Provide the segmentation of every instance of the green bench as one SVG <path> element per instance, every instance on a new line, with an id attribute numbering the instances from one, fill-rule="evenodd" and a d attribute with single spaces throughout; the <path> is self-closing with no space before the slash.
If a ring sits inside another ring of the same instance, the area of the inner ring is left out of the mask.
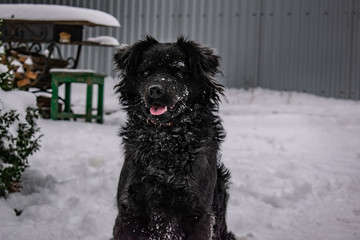
<path id="1" fill-rule="evenodd" d="M 60 119 L 81 118 L 85 118 L 85 122 L 90 122 L 95 118 L 97 123 L 103 123 L 103 105 L 104 85 L 104 81 L 105 75 L 99 74 L 91 70 L 83 70 L 61 69 L 51 69 L 50 71 L 52 78 L 52 87 L 51 110 L 51 119 L 57 120 Z M 70 108 L 71 100 L 71 83 L 83 83 L 87 85 L 86 90 L 86 105 L 85 114 L 80 114 L 72 113 Z M 58 100 L 59 102 L 58 89 L 61 84 L 65 84 L 64 112 L 59 111 Z M 97 114 L 95 115 L 92 114 L 93 106 L 92 107 L 93 85 L 97 84 L 98 86 Z"/>

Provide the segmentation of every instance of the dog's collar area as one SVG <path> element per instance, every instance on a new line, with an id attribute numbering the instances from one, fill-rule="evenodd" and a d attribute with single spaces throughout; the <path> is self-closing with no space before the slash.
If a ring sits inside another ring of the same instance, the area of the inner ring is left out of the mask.
<path id="1" fill-rule="evenodd" d="M 148 125 L 151 125 L 163 127 L 171 127 L 173 126 L 173 122 L 171 121 L 167 123 L 159 123 L 149 118 L 148 118 L 146 122 Z"/>

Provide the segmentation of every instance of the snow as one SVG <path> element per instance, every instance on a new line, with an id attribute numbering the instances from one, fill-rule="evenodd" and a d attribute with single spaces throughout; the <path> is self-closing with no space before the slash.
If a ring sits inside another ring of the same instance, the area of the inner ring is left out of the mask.
<path id="1" fill-rule="evenodd" d="M 120 43 L 120 47 L 119 45 L 118 50 L 125 50 L 130 46 L 127 44 L 122 43 L 121 45 Z"/>
<path id="2" fill-rule="evenodd" d="M 97 37 L 90 37 L 86 40 L 89 42 L 98 43 L 99 45 L 110 46 L 119 46 L 120 44 L 114 37 L 108 36 L 99 36 Z"/>
<path id="3" fill-rule="evenodd" d="M 251 91 L 227 89 L 220 108 L 220 113 L 228 136 L 222 146 L 222 159 L 232 174 L 228 212 L 228 226 L 240 240 L 260 240 L 267 239 L 290 240 L 360 240 L 360 101 L 328 99 L 300 93 L 274 91 L 259 89 Z M 115 199 L 118 178 L 122 164 L 123 152 L 120 139 L 117 135 L 119 128 L 125 121 L 125 114 L 118 104 L 112 88 L 116 81 L 108 76 L 105 85 L 105 121 L 103 125 L 81 121 L 58 121 L 39 119 L 39 125 L 44 136 L 41 143 L 41 149 L 30 158 L 30 167 L 25 171 L 23 192 L 12 194 L 6 199 L 0 199 L 0 240 L 26 239 L 64 239 L 107 240 L 111 238 L 112 228 L 116 214 Z M 85 96 L 80 86 L 74 88 L 73 103 L 81 109 Z M 16 217 L 13 209 L 22 210 L 22 214 Z M 3 91 L 0 95 L 3 99 Z"/>
<path id="4" fill-rule="evenodd" d="M 24 63 L 28 65 L 33 65 L 33 62 L 31 57 L 28 57 L 25 61 Z"/>
<path id="5" fill-rule="evenodd" d="M 9 91 L 5 91 L 0 88 L 0 110 L 4 113 L 9 111 L 12 109 L 16 109 L 19 114 L 25 117 L 26 113 L 26 109 L 29 107 L 36 108 L 36 100 L 35 96 L 31 93 L 24 91 L 17 90 Z"/>
<path id="6" fill-rule="evenodd" d="M 0 19 L 11 20 L 41 21 L 72 21 L 72 22 L 76 21 L 87 22 L 88 25 L 98 25 L 112 27 L 120 27 L 120 24 L 116 18 L 109 14 L 98 10 L 76 7 L 60 5 L 34 4 L 0 4 Z"/>
<path id="7" fill-rule="evenodd" d="M 0 63 L 0 74 L 3 73 L 10 71 L 9 70 L 7 66 L 3 64 Z"/>
<path id="8" fill-rule="evenodd" d="M 16 71 L 16 72 L 21 73 L 25 73 L 25 71 L 23 65 L 19 60 L 15 59 L 13 59 L 9 58 L 10 62 L 11 60 L 11 65 L 18 67 Z"/>
<path id="9" fill-rule="evenodd" d="M 95 73 L 95 70 L 91 69 L 73 69 L 57 68 L 52 68 L 51 70 L 50 68 L 50 73 L 56 72 L 61 73 Z"/>
<path id="10" fill-rule="evenodd" d="M 29 107 L 36 108 L 36 99 L 34 95 L 28 92 L 16 90 L 10 91 L 5 91 L 0 88 L 0 116 L 14 109 L 16 110 L 16 114 L 19 115 L 17 120 L 15 120 L 8 130 L 14 138 L 17 136 L 17 127 L 19 123 L 26 123 L 26 109 Z M 5 166 L 0 159 L 0 165 Z"/>

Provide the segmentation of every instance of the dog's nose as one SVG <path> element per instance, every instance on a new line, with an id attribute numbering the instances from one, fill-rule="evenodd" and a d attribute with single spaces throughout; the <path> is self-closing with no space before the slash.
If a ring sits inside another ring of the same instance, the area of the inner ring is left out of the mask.
<path id="1" fill-rule="evenodd" d="M 148 91 L 149 96 L 152 98 L 157 99 L 163 96 L 165 92 L 163 86 L 159 84 L 156 84 L 149 86 Z"/>

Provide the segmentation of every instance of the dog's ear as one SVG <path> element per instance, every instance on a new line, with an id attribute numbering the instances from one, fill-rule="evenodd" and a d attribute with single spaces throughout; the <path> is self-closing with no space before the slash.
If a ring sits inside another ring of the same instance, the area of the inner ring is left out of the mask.
<path id="1" fill-rule="evenodd" d="M 128 50 L 129 50 L 130 46 L 126 44 L 121 44 L 119 48 L 118 48 L 116 53 L 114 54 L 113 59 L 116 65 L 119 70 L 124 70 L 126 67 L 126 62 L 128 57 L 130 53 Z"/>
<path id="2" fill-rule="evenodd" d="M 122 71 L 124 75 L 128 75 L 134 73 L 139 62 L 142 53 L 151 46 L 155 45 L 159 42 L 152 37 L 148 35 L 147 35 L 144 40 L 139 41 L 132 45 L 133 46 L 124 45 L 120 47 L 114 55 L 113 59 L 116 65 L 118 70 Z"/>
<path id="3" fill-rule="evenodd" d="M 187 40 L 182 36 L 180 36 L 177 41 L 178 46 L 186 51 L 189 58 L 190 69 L 195 75 L 199 76 L 203 76 L 208 79 L 208 81 L 219 93 L 223 94 L 223 86 L 215 81 L 214 78 L 216 74 L 221 73 L 219 69 L 220 63 L 220 56 L 216 55 L 213 49 L 203 46 L 193 41 Z"/>

